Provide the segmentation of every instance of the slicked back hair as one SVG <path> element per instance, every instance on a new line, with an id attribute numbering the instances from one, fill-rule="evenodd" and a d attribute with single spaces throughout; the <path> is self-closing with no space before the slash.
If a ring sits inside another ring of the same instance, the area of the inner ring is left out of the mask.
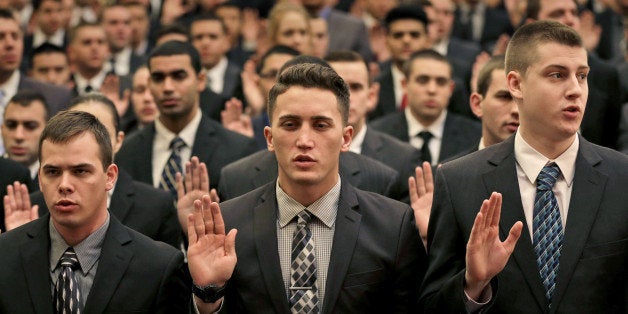
<path id="1" fill-rule="evenodd" d="M 278 96 L 284 93 L 290 88 L 296 86 L 307 88 L 318 88 L 324 90 L 330 91 L 335 95 L 344 126 L 348 125 L 349 103 L 349 91 L 347 86 L 340 76 L 330 67 L 314 63 L 300 63 L 289 67 L 280 73 L 277 83 L 272 88 L 269 93 L 268 114 L 271 120 L 275 107 Z"/>

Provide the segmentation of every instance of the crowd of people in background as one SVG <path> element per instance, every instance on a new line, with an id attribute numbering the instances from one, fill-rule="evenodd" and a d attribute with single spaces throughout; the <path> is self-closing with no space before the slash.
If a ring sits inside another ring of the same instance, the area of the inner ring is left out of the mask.
<path id="1" fill-rule="evenodd" d="M 292 312 L 442 312 L 491 310 L 497 312 L 587 312 L 604 308 L 611 312 L 628 311 L 624 266 L 628 260 L 628 201 L 621 191 L 628 177 L 628 0 L 7 0 L 0 2 L 0 248 L 0 263 L 24 268 L 24 273 L 0 271 L 0 312 L 35 312 L 53 306 L 56 313 L 132 311 L 175 313 L 227 311 Z M 556 184 L 543 218 L 537 218 L 540 177 L 554 171 L 558 167 Z M 540 230 L 538 219 L 552 219 L 550 230 Z M 62 266 L 77 258 L 81 266 Z M 79 290 L 62 286 L 66 279 Z"/>

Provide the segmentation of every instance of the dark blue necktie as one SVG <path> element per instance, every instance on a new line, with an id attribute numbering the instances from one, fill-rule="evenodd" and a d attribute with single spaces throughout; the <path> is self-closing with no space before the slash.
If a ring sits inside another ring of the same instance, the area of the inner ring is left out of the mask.
<path id="1" fill-rule="evenodd" d="M 181 166 L 181 158 L 180 153 L 182 149 L 186 145 L 184 141 L 179 137 L 175 137 L 170 144 L 171 154 L 163 170 L 159 185 L 160 188 L 170 192 L 174 196 L 175 200 L 177 198 L 176 179 L 176 173 L 178 172 L 183 173 Z"/>

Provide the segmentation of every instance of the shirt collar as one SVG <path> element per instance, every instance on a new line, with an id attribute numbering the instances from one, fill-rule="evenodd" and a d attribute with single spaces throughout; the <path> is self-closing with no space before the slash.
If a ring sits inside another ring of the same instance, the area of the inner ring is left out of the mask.
<path id="1" fill-rule="evenodd" d="M 158 141 L 170 145 L 170 142 L 178 135 L 185 143 L 187 147 L 192 148 L 193 146 L 196 133 L 201 121 L 202 115 L 201 111 L 197 108 L 195 116 L 192 119 L 178 134 L 176 134 L 169 130 L 159 119 L 155 119 L 155 126 L 156 136 Z"/>
<path id="2" fill-rule="evenodd" d="M 286 193 L 283 190 L 279 185 L 278 181 L 276 181 L 276 188 L 277 202 L 279 205 L 279 226 L 282 228 L 289 224 L 302 210 L 307 209 L 312 215 L 316 217 L 329 228 L 332 228 L 335 222 L 340 195 L 341 181 L 340 176 L 337 183 L 324 195 L 309 206 L 306 207 L 295 200 Z M 334 204 L 331 206 L 327 205 L 329 204 Z"/>
<path id="3" fill-rule="evenodd" d="M 33 34 L 33 43 L 32 47 L 38 47 L 46 42 L 62 47 L 64 46 L 64 39 L 65 31 L 61 28 L 56 31 L 53 35 L 49 37 L 38 27 L 35 30 Z"/>
<path id="4" fill-rule="evenodd" d="M 8 80 L 4 83 L 5 84 L 0 85 L 0 90 L 4 91 L 4 104 L 6 105 L 11 98 L 17 93 L 20 79 L 20 72 L 17 70 L 15 70 Z"/>
<path id="5" fill-rule="evenodd" d="M 81 242 L 73 247 L 79 261 L 83 274 L 87 274 L 99 259 L 106 233 L 110 223 L 110 216 L 108 211 L 105 223 Z M 50 262 L 50 268 L 51 272 L 57 268 L 59 260 L 69 246 L 55 228 L 51 217 L 49 223 L 49 233 L 51 241 Z"/>
<path id="6" fill-rule="evenodd" d="M 364 124 L 360 131 L 353 137 L 351 142 L 349 151 L 353 152 L 357 154 L 361 154 L 361 149 L 364 141 L 367 128 L 367 124 Z"/>
<path id="7" fill-rule="evenodd" d="M 579 140 L 578 135 L 568 149 L 554 160 L 549 159 L 536 150 L 525 141 L 518 131 L 515 136 L 514 150 L 517 162 L 522 169 L 529 181 L 534 184 L 543 167 L 551 162 L 555 162 L 558 166 L 560 168 L 561 174 L 568 186 L 572 186 L 575 170 L 575 163 L 579 146 Z"/>
<path id="8" fill-rule="evenodd" d="M 212 81 L 216 81 L 223 80 L 224 74 L 228 65 L 228 60 L 224 55 L 220 60 L 214 67 L 210 69 L 206 69 L 207 73 L 207 76 L 211 78 Z"/>
<path id="9" fill-rule="evenodd" d="M 85 89 L 88 85 L 91 86 L 94 91 L 99 91 L 101 87 L 108 72 L 109 65 L 106 63 L 102 70 L 95 76 L 89 80 L 81 75 L 78 71 L 74 73 L 74 80 L 76 84 L 77 92 L 78 90 L 79 95 L 83 95 L 85 93 Z"/>
<path id="10" fill-rule="evenodd" d="M 432 134 L 434 139 L 442 139 L 444 131 L 445 121 L 447 114 L 447 110 L 443 110 L 437 119 L 428 127 L 423 126 L 413 115 L 409 106 L 405 110 L 405 114 L 408 124 L 408 132 L 409 138 L 416 136 L 419 132 L 428 131 Z"/>

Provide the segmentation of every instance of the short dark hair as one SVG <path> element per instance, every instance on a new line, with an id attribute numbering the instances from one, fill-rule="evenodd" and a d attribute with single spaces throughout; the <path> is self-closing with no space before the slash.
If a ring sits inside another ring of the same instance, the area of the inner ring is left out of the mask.
<path id="1" fill-rule="evenodd" d="M 100 23 L 96 22 L 92 22 L 86 21 L 81 19 L 78 24 L 71 28 L 69 34 L 69 43 L 73 43 L 79 31 L 84 28 L 91 27 L 100 28 L 104 30 L 103 26 Z"/>
<path id="2" fill-rule="evenodd" d="M 261 58 L 259 63 L 256 68 L 256 72 L 259 74 L 262 70 L 264 66 L 267 59 L 271 56 L 275 54 L 285 54 L 293 56 L 297 56 L 301 53 L 300 52 L 290 47 L 283 45 L 276 45 L 272 47 L 261 57 Z"/>
<path id="3" fill-rule="evenodd" d="M 40 93 L 34 90 L 26 89 L 21 89 L 8 101 L 7 106 L 10 104 L 14 104 L 18 105 L 22 107 L 29 107 L 32 103 L 36 101 L 40 101 L 44 108 L 45 113 L 44 114 L 44 118 L 46 121 L 49 119 L 50 109 L 48 104 L 44 96 Z"/>
<path id="4" fill-rule="evenodd" d="M 184 25 L 176 23 L 171 23 L 173 24 L 169 24 L 163 25 L 161 26 L 156 33 L 155 40 L 155 41 L 159 41 L 160 38 L 171 34 L 176 34 L 184 36 L 189 40 L 189 34 L 188 30 Z"/>
<path id="5" fill-rule="evenodd" d="M 570 27 L 555 21 L 543 20 L 524 25 L 517 30 L 513 35 L 507 47 L 505 59 L 505 72 L 516 71 L 523 75 L 525 75 L 528 68 L 531 64 L 537 61 L 539 45 L 546 43 L 556 43 L 572 47 L 584 47 L 582 40 L 578 33 Z"/>
<path id="6" fill-rule="evenodd" d="M 33 13 L 34 12 L 35 12 L 40 8 L 42 3 L 45 1 L 53 1 L 59 3 L 61 3 L 61 0 L 32 0 Z"/>
<path id="7" fill-rule="evenodd" d="M 206 21 L 214 21 L 220 24 L 222 30 L 225 35 L 228 33 L 227 28 L 223 20 L 214 14 L 210 13 L 204 13 L 193 18 L 192 22 L 190 23 L 189 32 L 190 37 L 192 36 L 191 31 L 192 25 L 197 22 Z"/>
<path id="8" fill-rule="evenodd" d="M 485 98 L 489 87 L 492 83 L 492 71 L 499 69 L 505 70 L 505 55 L 496 55 L 491 58 L 481 69 L 478 75 L 477 82 L 477 92 Z"/>
<path id="9" fill-rule="evenodd" d="M 61 54 L 65 57 L 66 61 L 68 60 L 66 52 L 62 47 L 46 42 L 42 44 L 35 48 L 30 56 L 30 62 L 29 62 L 31 66 L 33 65 L 33 61 L 35 57 L 41 54 L 46 54 L 57 53 Z"/>
<path id="10" fill-rule="evenodd" d="M 70 111 L 66 110 L 60 112 L 49 120 L 42 133 L 39 142 L 39 151 L 38 156 L 41 161 L 42 154 L 42 143 L 47 140 L 53 143 L 67 143 L 74 138 L 86 132 L 93 134 L 100 149 L 100 158 L 105 172 L 107 167 L 113 163 L 113 155 L 111 139 L 105 127 L 96 117 L 89 113 L 81 111 Z"/>
<path id="11" fill-rule="evenodd" d="M 403 68 L 402 70 L 407 79 L 411 76 L 412 65 L 416 59 L 427 59 L 439 61 L 445 63 L 449 66 L 450 70 L 450 76 L 453 76 L 453 68 L 451 62 L 444 56 L 438 52 L 432 49 L 424 49 L 416 52 L 411 55 L 408 60 L 404 62 Z"/>
<path id="12" fill-rule="evenodd" d="M 313 64 L 317 64 L 326 67 L 331 68 L 331 66 L 324 60 L 320 58 L 314 56 L 306 55 L 299 55 L 289 60 L 281 67 L 279 71 L 279 75 L 285 71 L 287 69 L 295 65 L 308 63 Z"/>
<path id="13" fill-rule="evenodd" d="M 120 132 L 120 119 L 116 108 L 114 103 L 107 97 L 100 93 L 95 92 L 91 92 L 83 95 L 78 96 L 72 99 L 68 108 L 68 111 L 79 105 L 93 103 L 104 106 L 110 113 L 113 119 L 114 126 L 116 132 Z"/>
<path id="14" fill-rule="evenodd" d="M 192 44 L 188 42 L 176 41 L 177 40 L 172 40 L 164 43 L 156 47 L 150 52 L 147 63 L 149 69 L 150 71 L 150 62 L 153 58 L 161 56 L 187 55 L 190 57 L 191 65 L 197 75 L 202 70 L 200 56 L 198 52 Z"/>
<path id="15" fill-rule="evenodd" d="M 425 26 L 427 31 L 428 20 L 427 16 L 420 5 L 404 4 L 405 5 L 400 5 L 390 10 L 384 19 L 384 24 L 387 30 L 389 30 L 389 26 L 394 22 L 400 20 L 414 20 L 420 22 Z"/>
<path id="16" fill-rule="evenodd" d="M 368 64 L 364 58 L 358 53 L 354 51 L 346 50 L 341 50 L 337 51 L 330 52 L 330 53 L 323 59 L 329 63 L 338 62 L 358 62 L 363 63 L 366 68 L 368 76 L 368 81 L 370 85 L 372 83 L 372 79 Z"/>
<path id="17" fill-rule="evenodd" d="M 348 125 L 349 97 L 349 91 L 347 86 L 340 76 L 330 67 L 314 63 L 301 63 L 290 66 L 280 73 L 278 81 L 272 88 L 269 93 L 268 114 L 272 122 L 272 116 L 278 96 L 284 93 L 290 88 L 294 86 L 298 86 L 306 88 L 317 88 L 330 91 L 335 95 L 338 103 L 338 108 L 342 117 L 343 125 Z"/>

